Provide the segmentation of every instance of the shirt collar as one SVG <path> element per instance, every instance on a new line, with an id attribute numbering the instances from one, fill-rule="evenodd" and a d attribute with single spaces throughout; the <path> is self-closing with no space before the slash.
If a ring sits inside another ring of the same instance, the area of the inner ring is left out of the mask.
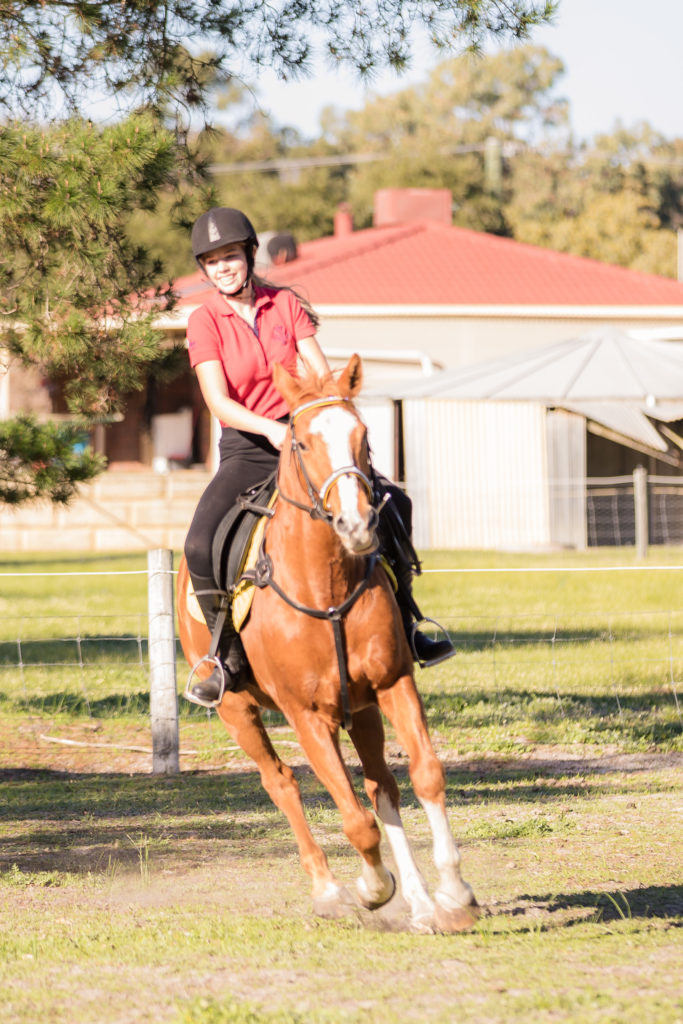
<path id="1" fill-rule="evenodd" d="M 225 300 L 223 296 L 218 290 L 214 288 L 211 294 L 206 300 L 205 304 L 221 315 L 229 316 L 233 316 L 237 315 L 234 309 Z M 258 310 L 272 302 L 272 290 L 254 285 L 255 305 Z"/>

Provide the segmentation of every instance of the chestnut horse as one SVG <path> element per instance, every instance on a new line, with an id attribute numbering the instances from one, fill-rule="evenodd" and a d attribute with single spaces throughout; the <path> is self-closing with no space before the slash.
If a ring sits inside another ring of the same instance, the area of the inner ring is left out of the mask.
<path id="1" fill-rule="evenodd" d="M 263 724 L 258 706 L 280 709 L 291 726 L 315 774 L 333 798 L 341 814 L 345 834 L 362 859 L 356 892 L 363 907 L 376 909 L 391 899 L 396 883 L 381 859 L 378 819 L 383 823 L 396 865 L 401 891 L 409 906 L 411 928 L 423 932 L 455 932 L 472 926 L 479 910 L 470 886 L 461 878 L 458 851 L 447 818 L 444 771 L 432 747 L 413 673 L 413 662 L 389 578 L 376 556 L 378 513 L 373 504 L 372 473 L 365 427 L 352 402 L 361 385 L 360 359 L 355 355 L 338 378 L 296 380 L 278 365 L 272 379 L 290 407 L 290 426 L 280 457 L 278 481 L 279 497 L 265 531 L 264 545 L 272 572 L 272 584 L 255 590 L 251 611 L 241 634 L 253 677 L 242 690 L 226 691 L 216 711 L 232 737 L 257 764 L 265 790 L 288 819 L 298 844 L 302 866 L 311 877 L 314 909 L 320 916 L 333 917 L 349 911 L 350 897 L 331 872 L 326 856 L 311 834 L 292 770 L 278 758 Z M 440 880 L 432 899 L 414 859 L 400 818 L 398 786 L 384 759 L 384 713 L 409 758 L 411 784 L 426 813 L 433 837 L 433 856 Z M 195 665 L 209 647 L 209 629 L 190 614 L 191 584 L 184 559 L 179 569 L 178 602 L 181 641 L 188 663 Z M 375 813 L 360 803 L 339 747 L 339 731 L 344 719 L 364 771 L 365 789 Z"/>

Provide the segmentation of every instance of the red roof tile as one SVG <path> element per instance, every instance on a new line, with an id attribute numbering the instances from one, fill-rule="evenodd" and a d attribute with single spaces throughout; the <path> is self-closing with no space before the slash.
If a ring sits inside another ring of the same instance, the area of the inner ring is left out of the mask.
<path id="1" fill-rule="evenodd" d="M 627 306 L 632 305 L 683 306 L 683 282 L 647 274 L 458 227 L 423 221 L 407 224 L 361 230 L 341 237 L 330 236 L 299 244 L 299 257 L 290 263 L 269 269 L 268 276 L 273 282 L 292 285 L 315 305 L 495 305 Z M 199 273 L 175 282 L 183 305 L 195 305 L 203 299 Z"/>

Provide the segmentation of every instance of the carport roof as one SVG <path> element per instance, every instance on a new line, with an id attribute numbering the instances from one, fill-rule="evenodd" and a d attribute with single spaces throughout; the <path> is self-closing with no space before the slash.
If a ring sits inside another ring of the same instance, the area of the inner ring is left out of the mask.
<path id="1" fill-rule="evenodd" d="M 665 453 L 670 447 L 667 438 L 678 446 L 674 433 L 660 425 L 683 419 L 683 343 L 636 339 L 623 332 L 604 330 L 535 350 L 457 370 L 444 371 L 414 383 L 403 383 L 390 397 L 408 399 L 419 398 L 473 400 L 532 401 L 567 409 L 654 453 Z"/>
<path id="2" fill-rule="evenodd" d="M 393 397 L 424 397 L 469 399 L 532 400 L 554 404 L 566 402 L 627 400 L 647 403 L 674 400 L 683 404 L 683 343 L 635 339 L 626 333 L 615 330 L 601 330 L 573 339 L 460 369 L 443 371 L 413 383 L 404 383 Z"/>

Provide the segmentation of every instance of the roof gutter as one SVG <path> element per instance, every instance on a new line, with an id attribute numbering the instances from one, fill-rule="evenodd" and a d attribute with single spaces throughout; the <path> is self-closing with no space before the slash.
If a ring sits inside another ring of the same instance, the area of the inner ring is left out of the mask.
<path id="1" fill-rule="evenodd" d="M 470 317 L 538 319 L 549 318 L 611 319 L 618 317 L 633 319 L 669 318 L 674 319 L 683 318 L 683 305 L 630 305 L 626 306 L 588 305 L 511 305 L 470 304 L 380 305 L 324 304 L 316 303 L 316 310 L 322 317 L 337 318 L 350 317 L 369 318 L 392 317 L 447 318 Z"/>
<path id="2" fill-rule="evenodd" d="M 460 318 L 515 319 L 596 319 L 612 320 L 616 318 L 635 320 L 683 320 L 683 306 L 653 305 L 608 306 L 604 305 L 504 305 L 412 304 L 401 305 L 395 304 L 375 305 L 333 304 L 328 305 L 316 303 L 316 312 L 324 319 L 435 318 L 456 319 Z M 163 313 L 154 321 L 157 329 L 180 330 L 186 329 L 188 317 L 200 304 L 183 306 L 168 313 Z M 666 329 L 669 337 L 683 337 L 683 329 L 674 325 Z"/>

